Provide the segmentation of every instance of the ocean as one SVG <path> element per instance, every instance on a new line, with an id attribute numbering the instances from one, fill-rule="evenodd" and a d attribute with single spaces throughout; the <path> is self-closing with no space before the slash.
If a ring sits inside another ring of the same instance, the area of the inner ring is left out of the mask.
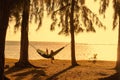
<path id="1" fill-rule="evenodd" d="M 77 43 L 75 44 L 76 58 L 78 60 L 88 60 L 92 58 L 94 54 L 97 54 L 97 60 L 103 60 L 112 61 L 116 61 L 117 53 L 117 44 L 89 44 L 81 43 Z M 32 45 L 38 49 L 44 50 L 45 52 L 46 48 L 49 50 L 49 53 L 51 49 L 52 50 L 54 51 L 66 45 L 67 44 L 69 43 L 63 42 L 30 42 L 31 45 L 30 44 L 29 47 L 29 59 L 34 60 L 41 59 L 45 59 L 46 58 L 41 57 L 32 46 L 30 46 Z M 20 42 L 18 41 L 6 41 L 5 50 L 5 57 L 8 58 L 15 59 L 19 59 L 20 47 Z M 55 56 L 55 59 L 57 59 L 70 60 L 71 58 L 71 53 L 70 42 L 68 46 L 67 46 Z"/>

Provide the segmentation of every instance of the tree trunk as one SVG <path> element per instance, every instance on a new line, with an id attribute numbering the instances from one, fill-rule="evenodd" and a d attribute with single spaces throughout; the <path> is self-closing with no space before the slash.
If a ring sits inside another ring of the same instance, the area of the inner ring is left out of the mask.
<path id="1" fill-rule="evenodd" d="M 75 2 L 76 1 L 72 0 L 71 9 L 70 22 L 70 26 L 71 40 L 71 62 L 72 66 L 76 66 L 77 64 L 75 54 L 75 45 L 74 32 L 74 8 Z"/>
<path id="2" fill-rule="evenodd" d="M 5 41 L 7 28 L 9 19 L 9 12 L 8 5 L 6 0 L 0 0 L 0 80 L 4 80 L 5 76 L 4 75 L 4 67 L 5 57 L 4 53 L 5 47 Z"/>
<path id="3" fill-rule="evenodd" d="M 29 17 L 30 4 L 30 0 L 24 0 L 24 1 L 23 5 L 24 3 L 23 8 L 23 12 L 22 19 L 21 32 L 21 39 L 20 52 L 20 57 L 19 62 L 16 63 L 16 66 L 22 67 L 26 67 L 30 66 L 30 65 L 28 57 L 28 43 L 29 45 L 28 36 L 28 31 Z"/>
<path id="4" fill-rule="evenodd" d="M 120 71 L 120 13 L 119 15 L 119 24 L 118 37 L 118 45 L 117 52 L 117 56 L 116 69 L 118 71 Z"/>

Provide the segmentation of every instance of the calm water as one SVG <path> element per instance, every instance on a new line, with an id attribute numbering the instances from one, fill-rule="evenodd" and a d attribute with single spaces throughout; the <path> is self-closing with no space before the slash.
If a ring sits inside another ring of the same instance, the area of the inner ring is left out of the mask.
<path id="1" fill-rule="evenodd" d="M 77 43 L 76 46 L 76 56 L 77 60 L 89 59 L 89 58 L 93 57 L 93 54 L 98 54 L 97 57 L 97 59 L 102 60 L 110 60 L 114 61 L 116 60 L 117 50 L 117 45 L 113 44 L 87 44 Z M 6 44 L 5 53 L 5 57 L 8 58 L 13 58 L 17 59 L 19 58 L 20 48 L 20 44 L 19 42 L 11 41 L 7 41 Z M 53 49 L 51 50 L 55 50 L 69 43 L 53 42 L 31 42 L 29 43 L 33 45 L 37 48 L 44 50 L 46 50 L 47 47 L 49 50 Z M 70 60 L 71 58 L 70 52 L 71 53 L 70 49 L 70 45 L 69 45 L 66 47 L 59 53 L 55 56 L 55 59 L 66 59 Z M 36 51 L 33 47 L 29 46 L 29 59 L 45 59 L 41 57 Z"/>

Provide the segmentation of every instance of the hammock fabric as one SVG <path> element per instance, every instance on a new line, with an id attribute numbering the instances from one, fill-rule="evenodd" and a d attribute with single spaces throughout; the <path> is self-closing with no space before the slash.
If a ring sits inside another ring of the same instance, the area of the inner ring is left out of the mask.
<path id="1" fill-rule="evenodd" d="M 54 60 L 54 56 L 67 46 L 68 44 L 60 48 L 55 51 L 51 51 L 50 54 L 49 54 L 42 50 L 38 49 L 37 50 L 32 44 L 31 46 L 35 49 L 36 49 L 37 52 L 39 54 L 43 57 L 46 58 L 52 58 L 50 59 Z"/>

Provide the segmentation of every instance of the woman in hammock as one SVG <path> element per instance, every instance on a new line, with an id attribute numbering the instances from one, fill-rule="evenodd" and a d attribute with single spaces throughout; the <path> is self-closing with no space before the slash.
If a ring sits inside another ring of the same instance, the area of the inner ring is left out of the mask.
<path id="1" fill-rule="evenodd" d="M 68 44 L 54 51 L 52 49 L 49 55 L 48 50 L 46 47 L 46 51 L 41 50 L 34 47 L 35 46 L 31 45 L 34 49 L 36 49 L 37 53 L 41 55 L 42 57 L 46 58 L 50 58 L 52 63 L 53 63 L 54 57 L 56 54 L 57 54 L 68 45 Z"/>
<path id="2" fill-rule="evenodd" d="M 46 55 L 48 56 L 51 54 L 53 54 L 53 50 L 52 49 L 49 55 L 49 52 L 47 48 L 46 49 Z M 53 63 L 54 57 L 51 57 L 51 63 Z"/>

